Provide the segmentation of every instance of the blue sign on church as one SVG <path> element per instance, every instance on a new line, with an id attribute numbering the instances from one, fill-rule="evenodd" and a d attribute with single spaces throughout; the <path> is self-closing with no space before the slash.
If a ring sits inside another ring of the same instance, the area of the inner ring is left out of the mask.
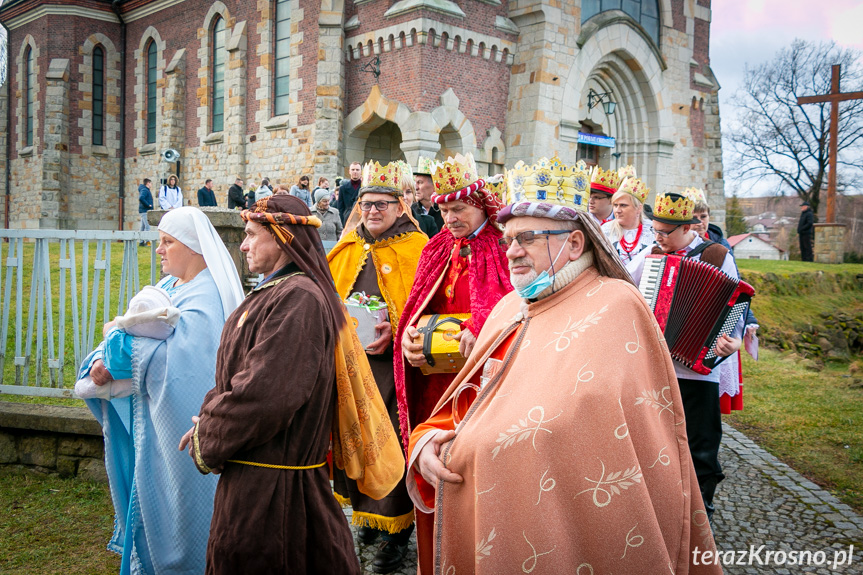
<path id="1" fill-rule="evenodd" d="M 578 132 L 578 143 L 613 148 L 615 147 L 615 138 L 611 137 L 588 133 Z"/>

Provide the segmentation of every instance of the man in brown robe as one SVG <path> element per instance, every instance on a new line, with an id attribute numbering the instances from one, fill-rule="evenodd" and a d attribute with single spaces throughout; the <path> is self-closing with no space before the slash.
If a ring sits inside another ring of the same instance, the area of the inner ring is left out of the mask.
<path id="1" fill-rule="evenodd" d="M 420 254 L 429 239 L 418 228 L 402 198 L 402 180 L 410 177 L 398 163 L 382 165 L 370 161 L 365 167 L 355 211 L 360 214 L 361 220 L 354 230 L 350 230 L 327 256 L 339 296 L 345 299 L 357 292 L 378 297 L 387 304 L 388 320 L 377 325 L 381 337 L 366 346 L 366 352 L 376 384 L 386 405 L 393 428 L 399 430 L 399 414 L 393 370 L 393 339 L 414 279 Z M 360 492 L 355 481 L 349 479 L 343 470 L 336 468 L 334 472 L 334 491 L 341 503 L 352 505 L 352 524 L 359 526 L 358 539 L 365 544 L 371 544 L 382 534 L 383 540 L 372 562 L 372 569 L 377 573 L 388 573 L 397 569 L 405 559 L 414 519 L 413 504 L 407 493 L 403 479 L 385 498 L 376 500 Z"/>
<path id="2" fill-rule="evenodd" d="M 226 321 L 217 357 L 216 386 L 206 395 L 194 428 L 182 439 L 200 471 L 221 473 L 216 493 L 207 556 L 207 574 L 360 573 L 347 520 L 331 492 L 326 461 L 336 402 L 334 353 L 339 333 L 338 317 L 344 318 L 308 207 L 294 196 L 273 196 L 257 202 L 256 210 L 277 213 L 281 226 L 259 224 L 243 211 L 247 234 L 242 246 L 251 271 L 266 276 Z"/>
<path id="3" fill-rule="evenodd" d="M 512 283 L 516 291 L 505 296 L 492 312 L 467 363 L 426 422 L 414 428 L 410 443 L 408 487 L 419 509 L 435 508 L 434 573 L 549 573 L 599 574 L 722 573 L 719 565 L 704 565 L 700 551 L 716 551 L 687 446 L 682 403 L 668 350 L 652 314 L 594 220 L 584 209 L 586 197 L 574 199 L 566 168 L 555 159 L 525 170 L 515 203 L 501 211 Z"/>

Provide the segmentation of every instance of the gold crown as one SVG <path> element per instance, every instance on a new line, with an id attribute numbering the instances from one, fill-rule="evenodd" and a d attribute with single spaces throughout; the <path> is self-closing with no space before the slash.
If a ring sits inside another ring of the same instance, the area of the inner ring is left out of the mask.
<path id="1" fill-rule="evenodd" d="M 617 190 L 621 178 L 617 172 L 610 170 L 606 171 L 599 166 L 595 166 L 590 173 L 590 192 L 603 192 L 608 194 L 612 194 Z"/>
<path id="2" fill-rule="evenodd" d="M 621 181 L 625 178 L 630 177 L 637 177 L 637 175 L 635 167 L 631 165 L 627 165 L 618 169 L 618 176 L 620 177 Z"/>
<path id="3" fill-rule="evenodd" d="M 417 169 L 412 173 L 424 175 L 429 175 L 429 176 L 433 173 L 435 165 L 438 163 L 436 159 L 428 157 L 420 156 L 418 160 Z"/>
<path id="4" fill-rule="evenodd" d="M 625 178 L 618 189 L 618 191 L 623 191 L 631 195 L 637 199 L 643 204 L 650 192 L 650 190 L 643 181 L 633 176 L 630 176 Z"/>
<path id="5" fill-rule="evenodd" d="M 402 167 L 397 162 L 392 162 L 382 166 L 376 161 L 370 161 L 364 166 L 361 183 L 361 187 L 374 186 L 378 186 L 392 189 L 400 194 L 403 175 Z"/>
<path id="6" fill-rule="evenodd" d="M 442 196 L 460 191 L 466 188 L 480 179 L 478 174 L 473 156 L 469 153 L 463 156 L 459 153 L 454 157 L 450 157 L 444 162 L 435 165 L 431 174 L 435 189 L 435 193 Z"/>
<path id="7" fill-rule="evenodd" d="M 703 203 L 707 203 L 706 195 L 703 189 L 693 187 L 689 187 L 684 190 L 684 195 L 688 197 L 692 200 L 694 204 Z"/>
<path id="8" fill-rule="evenodd" d="M 659 218 L 675 222 L 688 223 L 693 219 L 693 212 L 694 202 L 690 197 L 677 193 L 657 194 L 654 204 L 654 208 L 652 214 L 654 218 Z"/>
<path id="9" fill-rule="evenodd" d="M 577 165 L 567 166 L 556 156 L 550 159 L 543 158 L 533 165 L 528 165 L 521 161 L 512 169 L 507 171 L 507 191 L 505 203 L 510 204 L 522 201 L 549 203 L 574 208 L 580 211 L 586 211 L 589 198 L 589 174 Z"/>
<path id="10" fill-rule="evenodd" d="M 413 180 L 413 172 L 411 166 L 406 162 L 402 160 L 396 160 L 394 163 L 401 169 L 402 175 L 402 180 Z"/>
<path id="11" fill-rule="evenodd" d="M 503 201 L 506 195 L 507 181 L 505 174 L 498 174 L 485 180 L 485 188 L 488 193 L 493 195 L 499 200 Z"/>

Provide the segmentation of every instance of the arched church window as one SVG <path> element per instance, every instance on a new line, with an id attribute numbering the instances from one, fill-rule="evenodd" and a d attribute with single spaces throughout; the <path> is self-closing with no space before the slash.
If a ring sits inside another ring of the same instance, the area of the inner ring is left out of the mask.
<path id="1" fill-rule="evenodd" d="M 657 45 L 659 44 L 659 9 L 658 0 L 583 0 L 581 10 L 581 22 L 583 23 L 599 13 L 612 10 L 621 10 L 640 24 Z"/>
<path id="2" fill-rule="evenodd" d="M 290 4 L 292 0 L 277 0 L 275 10 L 274 83 L 274 115 L 289 114 L 289 72 L 290 50 L 290 33 L 291 19 Z"/>
<path id="3" fill-rule="evenodd" d="M 25 67 L 25 80 L 26 108 L 25 112 L 26 122 L 26 147 L 33 146 L 34 134 L 34 118 L 36 95 L 36 89 L 35 66 L 32 47 L 28 46 L 24 55 Z"/>
<path id="4" fill-rule="evenodd" d="M 93 80 L 92 91 L 92 143 L 95 147 L 104 145 L 104 112 L 105 54 L 102 46 L 96 46 L 93 51 L 92 58 L 92 76 Z"/>
<path id="5" fill-rule="evenodd" d="M 224 111 L 226 50 L 226 40 L 225 19 L 217 16 L 212 28 L 212 52 L 211 61 L 212 65 L 211 132 L 221 132 L 224 128 Z"/>
<path id="6" fill-rule="evenodd" d="M 147 135 L 146 140 L 147 144 L 156 142 L 156 118 L 157 96 L 157 49 L 155 41 L 151 40 L 147 47 L 147 60 L 146 119 Z"/>

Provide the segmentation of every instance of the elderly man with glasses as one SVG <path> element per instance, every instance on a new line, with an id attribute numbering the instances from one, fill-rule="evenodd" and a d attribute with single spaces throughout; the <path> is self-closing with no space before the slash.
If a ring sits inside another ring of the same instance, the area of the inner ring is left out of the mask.
<path id="1" fill-rule="evenodd" d="M 429 242 L 424 249 L 418 266 L 416 280 L 405 308 L 396 338 L 402 349 L 395 357 L 395 376 L 401 414 L 401 430 L 407 443 L 410 427 L 426 419 L 455 376 L 462 362 L 471 354 L 476 338 L 492 309 L 503 296 L 512 290 L 507 269 L 505 251 L 497 242 L 502 234 L 496 222 L 497 213 L 504 206 L 478 174 L 472 155 L 460 155 L 429 167 L 435 193 L 430 197 L 439 209 L 445 225 Z M 436 317 L 452 325 L 458 321 L 453 315 L 460 315 L 462 320 L 459 326 L 444 332 L 444 337 L 458 342 L 458 350 L 452 354 L 463 358 L 449 358 L 432 366 L 423 350 L 418 326 L 422 316 Z M 418 549 L 421 573 L 431 573 L 432 516 L 422 513 L 417 515 Z"/>
<path id="2" fill-rule="evenodd" d="M 713 499 L 717 485 L 725 478 L 718 459 L 718 455 L 722 434 L 719 383 L 721 370 L 715 369 L 706 375 L 697 373 L 679 362 L 673 361 L 683 401 L 690 452 L 695 468 L 704 505 L 711 522 L 714 510 Z M 645 215 L 653 221 L 656 245 L 644 249 L 626 267 L 636 284 L 640 283 L 646 256 L 652 254 L 674 254 L 708 263 L 735 279 L 739 278 L 735 262 L 728 249 L 719 244 L 700 237 L 693 228 L 699 221 L 695 215 L 693 198 L 685 194 L 668 193 L 657 194 L 653 209 L 645 205 Z M 730 336 L 724 335 L 717 340 L 715 351 L 718 356 L 727 357 L 737 352 L 741 348 L 744 320 L 742 316 Z"/>
<path id="3" fill-rule="evenodd" d="M 410 177 L 397 162 L 382 166 L 370 161 L 364 168 L 357 201 L 348 219 L 347 230 L 327 258 L 340 298 L 345 299 L 357 292 L 364 292 L 366 296 L 376 296 L 387 304 L 388 319 L 375 326 L 380 336 L 365 348 L 371 369 L 395 430 L 399 431 L 399 413 L 396 396 L 393 365 L 394 348 L 400 350 L 393 337 L 400 324 L 422 250 L 429 239 L 420 230 L 402 196 L 402 181 Z M 343 470 L 334 469 L 335 496 L 343 503 L 353 506 L 352 522 L 359 527 L 358 538 L 364 544 L 372 543 L 383 533 L 383 540 L 370 567 L 377 573 L 388 573 L 398 568 L 404 560 L 414 521 L 413 505 L 407 494 L 403 478 L 387 496 L 380 500 L 375 500 L 361 492 L 356 482 L 348 478 Z"/>
<path id="4" fill-rule="evenodd" d="M 471 358 L 437 405 L 433 415 L 415 428 L 410 438 L 408 488 L 419 510 L 434 510 L 434 573 L 482 573 L 540 572 L 550 573 L 721 574 L 720 566 L 697 561 L 692 551 L 715 549 L 700 498 L 692 497 L 697 483 L 685 442 L 682 405 L 668 352 L 647 304 L 634 287 L 618 256 L 587 209 L 588 195 L 583 170 L 570 168 L 554 157 L 530 166 L 517 165 L 509 176 L 508 205 L 499 213 L 514 292 L 507 295 L 496 306 L 482 330 Z"/>

